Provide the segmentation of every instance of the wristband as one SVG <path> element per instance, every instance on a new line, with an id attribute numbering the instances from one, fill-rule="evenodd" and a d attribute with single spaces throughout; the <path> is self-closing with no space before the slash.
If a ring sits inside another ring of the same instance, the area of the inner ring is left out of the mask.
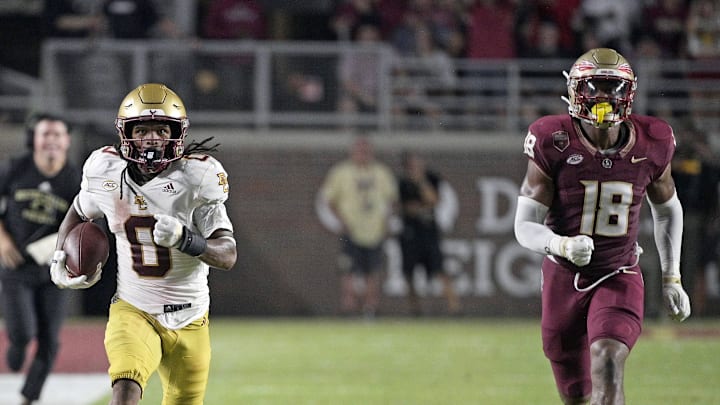
<path id="1" fill-rule="evenodd" d="M 663 276 L 662 278 L 663 284 L 681 284 L 681 278 L 678 276 Z"/>
<path id="2" fill-rule="evenodd" d="M 202 254 L 205 250 L 207 246 L 207 240 L 199 234 L 194 232 L 190 230 L 186 227 L 183 227 L 183 233 L 178 249 L 182 252 L 191 256 L 198 256 Z"/>

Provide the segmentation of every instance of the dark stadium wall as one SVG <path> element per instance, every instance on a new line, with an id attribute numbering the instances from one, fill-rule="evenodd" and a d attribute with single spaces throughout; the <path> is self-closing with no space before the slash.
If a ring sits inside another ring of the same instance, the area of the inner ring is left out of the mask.
<path id="1" fill-rule="evenodd" d="M 312 315 L 325 316 L 338 314 L 339 279 L 335 264 L 338 247 L 337 238 L 322 225 L 314 204 L 319 187 L 329 167 L 346 156 L 346 141 L 336 139 L 302 142 L 302 138 L 273 145 L 273 141 L 241 143 L 235 146 L 225 145 L 217 155 L 224 164 L 231 182 L 229 210 L 236 228 L 239 260 L 231 272 L 211 271 L 212 312 L 217 315 Z M 397 172 L 400 167 L 399 155 L 402 148 L 413 147 L 426 157 L 431 167 L 441 173 L 456 191 L 459 209 L 454 228 L 445 235 L 446 268 L 454 275 L 456 289 L 461 296 L 466 314 L 482 316 L 539 316 L 540 264 L 541 257 L 522 248 L 515 242 L 512 230 L 516 195 L 526 166 L 521 137 L 507 136 L 491 141 L 470 141 L 425 142 L 422 137 L 408 138 L 380 138 L 376 140 L 377 155 Z M 388 264 L 384 279 L 384 293 L 380 313 L 386 315 L 404 315 L 408 313 L 402 284 L 397 243 L 393 240 L 387 244 Z M 650 317 L 659 312 L 659 294 L 657 258 L 651 236 L 651 222 L 644 226 L 642 245 L 646 249 L 642 259 L 647 287 L 647 313 Z M 426 290 L 426 309 L 429 314 L 443 314 L 445 309 L 439 290 L 431 285 Z"/>
<path id="2" fill-rule="evenodd" d="M 317 192 L 326 173 L 332 164 L 344 158 L 351 138 L 348 134 L 306 133 L 295 131 L 274 133 L 192 128 L 191 140 L 212 136 L 222 144 L 216 155 L 225 166 L 231 186 L 228 207 L 234 223 L 238 249 L 238 262 L 231 271 L 212 270 L 210 275 L 212 311 L 215 315 L 268 316 L 330 316 L 338 314 L 339 280 L 336 264 L 338 240 L 323 224 L 316 209 Z M 512 227 L 516 195 L 526 167 L 526 160 L 522 152 L 522 136 L 517 134 L 437 135 L 393 134 L 373 137 L 378 157 L 399 172 L 401 151 L 408 149 L 416 150 L 449 182 L 457 197 L 457 216 L 451 230 L 444 235 L 445 267 L 452 275 L 467 316 L 539 316 L 540 257 L 522 248 L 515 242 Z M 650 317 L 661 315 L 658 259 L 652 237 L 652 223 L 646 206 L 641 241 L 645 251 L 641 259 L 646 287 L 646 314 Z M 400 271 L 398 243 L 392 239 L 387 245 L 388 265 L 385 273 L 381 315 L 408 315 Z M 113 287 L 111 282 L 114 271 L 105 269 L 107 288 L 73 293 L 76 313 L 104 316 Z M 720 281 L 717 266 L 707 269 L 705 315 L 720 315 Z M 6 159 L 22 152 L 22 128 L 0 127 L 5 136 L 0 141 L 0 159 Z M 98 145 L 97 135 L 80 133 L 73 140 L 76 159 L 81 160 Z M 445 311 L 445 304 L 436 285 L 424 288 L 427 313 L 442 315 Z M 102 144 L 115 142 L 114 135 L 104 135 Z"/>

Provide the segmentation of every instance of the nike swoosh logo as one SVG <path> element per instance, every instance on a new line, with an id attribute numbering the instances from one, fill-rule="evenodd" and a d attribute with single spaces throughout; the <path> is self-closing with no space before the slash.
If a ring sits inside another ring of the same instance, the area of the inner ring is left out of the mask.
<path id="1" fill-rule="evenodd" d="M 632 156 L 630 161 L 631 161 L 632 165 L 633 164 L 640 162 L 647 159 L 647 157 L 643 157 L 637 158 L 634 156 Z"/>

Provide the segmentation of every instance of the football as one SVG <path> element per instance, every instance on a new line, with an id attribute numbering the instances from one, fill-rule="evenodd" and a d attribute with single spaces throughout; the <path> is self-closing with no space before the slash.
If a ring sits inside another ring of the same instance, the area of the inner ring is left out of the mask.
<path id="1" fill-rule="evenodd" d="M 89 278 L 105 265 L 109 254 L 109 240 L 104 230 L 99 226 L 92 222 L 81 222 L 71 230 L 64 241 L 63 248 L 66 254 L 66 266 L 71 275 L 74 277 L 85 275 Z"/>

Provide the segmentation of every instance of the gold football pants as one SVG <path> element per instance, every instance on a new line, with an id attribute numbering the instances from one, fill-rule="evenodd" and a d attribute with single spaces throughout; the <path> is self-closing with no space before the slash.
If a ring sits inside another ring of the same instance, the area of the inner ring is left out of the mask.
<path id="1" fill-rule="evenodd" d="M 110 306 L 109 316 L 105 336 L 105 347 L 110 365 L 108 372 L 113 384 L 119 379 L 129 379 L 138 383 L 144 391 L 149 378 L 153 372 L 158 371 L 163 389 L 163 405 L 180 405 L 203 404 L 209 371 L 211 355 L 208 314 L 179 330 L 171 330 L 164 327 L 153 317 L 122 300 L 118 300 Z"/>

